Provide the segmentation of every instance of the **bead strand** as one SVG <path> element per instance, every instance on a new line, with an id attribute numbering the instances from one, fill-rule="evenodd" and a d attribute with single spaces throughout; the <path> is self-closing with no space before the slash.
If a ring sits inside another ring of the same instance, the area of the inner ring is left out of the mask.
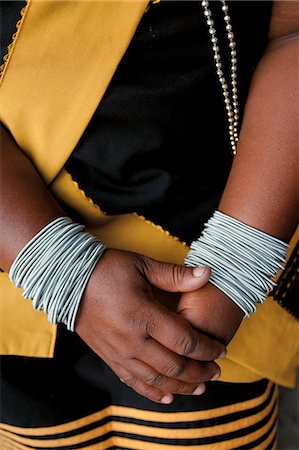
<path id="1" fill-rule="evenodd" d="M 203 8 L 206 21 L 211 36 L 212 48 L 214 53 L 214 57 L 217 75 L 221 86 L 225 104 L 229 126 L 229 134 L 232 152 L 235 156 L 237 150 L 238 134 L 238 126 L 239 112 L 238 101 L 237 78 L 237 59 L 236 44 L 234 40 L 234 34 L 232 30 L 231 20 L 228 11 L 228 7 L 224 0 L 221 0 L 222 4 L 222 10 L 224 14 L 224 19 L 230 51 L 230 63 L 231 73 L 230 77 L 231 93 L 223 70 L 222 61 L 218 44 L 218 39 L 216 30 L 214 26 L 214 21 L 212 18 L 212 13 L 210 9 L 208 0 L 203 0 L 201 4 Z"/>
<path id="2" fill-rule="evenodd" d="M 221 0 L 223 4 L 222 6 L 222 10 L 224 14 L 224 19 L 226 26 L 227 36 L 229 43 L 230 52 L 231 76 L 231 95 L 233 107 L 233 115 L 234 121 L 232 125 L 230 122 L 229 129 L 230 139 L 232 144 L 232 148 L 235 155 L 236 151 L 236 145 L 238 141 L 238 131 L 239 109 L 238 101 L 237 78 L 237 57 L 236 44 L 234 38 L 234 34 L 232 29 L 231 20 L 228 9 L 228 6 L 225 2 L 225 0 Z"/>

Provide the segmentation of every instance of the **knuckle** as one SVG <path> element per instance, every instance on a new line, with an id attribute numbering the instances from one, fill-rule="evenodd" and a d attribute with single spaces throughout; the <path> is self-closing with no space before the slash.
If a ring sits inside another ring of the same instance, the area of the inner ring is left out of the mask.
<path id="1" fill-rule="evenodd" d="M 150 341 L 150 337 L 152 336 L 156 336 L 158 328 L 156 320 L 150 320 L 146 322 L 146 326 L 145 330 L 146 332 L 146 336 L 143 338 L 146 340 Z"/>
<path id="2" fill-rule="evenodd" d="M 167 365 L 164 369 L 163 373 L 165 373 L 165 375 L 171 378 L 177 378 L 183 375 L 185 371 L 185 365 L 183 362 L 179 362 L 175 361 L 177 362 L 172 362 L 172 363 Z"/>
<path id="3" fill-rule="evenodd" d="M 151 259 L 146 257 L 142 255 L 138 255 L 138 258 L 136 258 L 135 265 L 135 266 L 141 275 L 146 277 L 147 279 L 148 275 L 152 269 L 153 264 Z"/>
<path id="4" fill-rule="evenodd" d="M 216 373 L 217 369 L 217 367 L 214 363 L 206 362 L 203 367 L 202 372 L 202 377 L 201 375 L 202 381 L 206 381 L 210 380 L 212 376 Z"/>
<path id="5" fill-rule="evenodd" d="M 210 348 L 206 348 L 205 351 L 205 359 L 208 361 L 212 361 L 216 359 L 220 356 L 221 351 L 219 349 L 218 345 L 217 345 Z"/>
<path id="6" fill-rule="evenodd" d="M 130 316 L 127 320 L 127 326 L 131 333 L 132 338 L 140 342 L 140 346 L 147 343 L 147 339 L 149 335 L 149 331 L 150 325 L 152 321 L 151 319 L 152 315 L 150 309 L 150 305 L 142 305 L 136 313 L 136 314 Z M 146 293 L 147 287 L 144 291 L 143 288 L 139 290 L 144 299 L 147 295 L 147 291 Z M 150 326 L 153 328 L 153 325 Z"/>
<path id="7" fill-rule="evenodd" d="M 173 280 L 174 285 L 176 286 L 180 283 L 183 278 L 184 272 L 184 267 L 179 265 L 176 265 L 176 264 L 172 266 L 172 270 Z"/>
<path id="8" fill-rule="evenodd" d="M 164 378 L 162 374 L 158 373 L 152 372 L 144 379 L 144 382 L 149 385 L 156 386 L 161 386 L 166 383 L 164 383 Z"/>
<path id="9" fill-rule="evenodd" d="M 186 384 L 182 383 L 178 383 L 174 386 L 173 393 L 179 394 L 183 394 L 192 391 L 192 389 Z"/>
<path id="10" fill-rule="evenodd" d="M 131 388 L 135 389 L 134 388 L 138 385 L 139 380 L 135 377 L 130 375 L 127 375 L 123 377 L 122 378 L 123 383 L 124 383 Z"/>
<path id="11" fill-rule="evenodd" d="M 153 401 L 158 402 L 160 401 L 161 397 L 162 394 L 155 390 L 150 388 L 150 386 L 144 386 L 142 390 L 142 395 Z"/>
<path id="12" fill-rule="evenodd" d="M 195 337 L 191 335 L 186 333 L 178 339 L 175 347 L 178 353 L 182 355 L 186 356 L 190 355 L 194 353 L 197 347 L 197 341 Z"/>

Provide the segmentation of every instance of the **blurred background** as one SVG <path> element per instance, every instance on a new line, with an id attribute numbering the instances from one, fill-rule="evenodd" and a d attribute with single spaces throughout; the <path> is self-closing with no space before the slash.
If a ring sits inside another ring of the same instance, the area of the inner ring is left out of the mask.
<path id="1" fill-rule="evenodd" d="M 297 385 L 296 389 L 280 388 L 280 396 L 279 394 L 280 404 L 279 422 L 278 433 L 278 450 L 299 450 L 299 370 L 297 376 Z"/>

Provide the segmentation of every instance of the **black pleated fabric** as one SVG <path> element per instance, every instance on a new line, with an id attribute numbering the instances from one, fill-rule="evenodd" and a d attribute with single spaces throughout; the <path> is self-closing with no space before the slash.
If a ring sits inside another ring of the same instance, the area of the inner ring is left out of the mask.
<path id="1" fill-rule="evenodd" d="M 16 25 L 17 21 L 21 19 L 21 9 L 26 5 L 26 1 L 21 1 L 1 0 L 0 5 L 0 55 L 1 61 L 7 53 L 7 47 L 11 44 L 13 35 L 16 31 Z"/>
<path id="2" fill-rule="evenodd" d="M 85 132 L 66 165 L 67 169 L 90 198 L 109 214 L 136 212 L 161 226 L 188 243 L 199 235 L 203 224 L 217 207 L 231 166 L 231 152 L 228 138 L 226 116 L 221 90 L 216 74 L 209 35 L 200 2 L 190 1 L 162 1 L 145 14 L 121 63 L 105 95 Z M 246 2 L 234 1 L 229 4 L 239 57 L 240 103 L 242 111 L 251 77 L 266 43 L 272 2 Z M 221 2 L 211 2 L 224 64 L 228 70 L 228 45 L 225 32 Z"/>
<path id="3" fill-rule="evenodd" d="M 201 396 L 176 396 L 172 405 L 160 405 L 143 398 L 121 382 L 103 361 L 98 358 L 75 334 L 67 331 L 61 326 L 59 330 L 55 359 L 34 359 L 30 358 L 2 357 L 1 364 L 1 373 L 2 423 L 0 427 L 0 442 L 3 446 L 21 444 L 26 448 L 85 449 L 131 448 L 143 450 L 150 448 L 161 450 L 169 448 L 207 448 L 212 449 L 254 448 L 267 449 L 274 445 L 277 423 L 277 387 L 266 380 L 250 383 L 234 383 L 212 382 L 208 383 L 206 392 Z"/>
<path id="4" fill-rule="evenodd" d="M 220 86 L 216 75 L 211 45 L 201 5 L 196 1 L 163 1 L 149 8 L 141 21 L 131 43 L 90 123 L 66 164 L 66 168 L 89 197 L 110 215 L 135 212 L 158 224 L 187 243 L 198 237 L 204 224 L 217 207 L 231 166 L 232 158 L 228 137 L 226 115 Z M 272 2 L 233 1 L 228 2 L 237 44 L 239 71 L 238 75 L 241 116 L 254 69 L 266 45 Z M 1 6 L 1 57 L 5 54 L 25 2 L 17 1 L 2 1 Z M 226 74 L 229 67 L 228 49 L 220 0 L 211 3 Z"/>

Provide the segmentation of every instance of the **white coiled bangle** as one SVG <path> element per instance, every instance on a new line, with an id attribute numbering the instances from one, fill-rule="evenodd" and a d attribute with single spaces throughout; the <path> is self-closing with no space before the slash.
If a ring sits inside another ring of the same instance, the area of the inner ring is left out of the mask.
<path id="1" fill-rule="evenodd" d="M 74 223 L 69 217 L 58 217 L 46 226 L 30 240 L 17 256 L 9 271 L 9 277 L 16 287 L 23 288 L 23 297 L 32 300 L 32 304 L 35 309 L 44 311 L 48 315 L 49 323 L 64 323 L 70 331 L 74 331 L 76 317 L 82 296 L 87 283 L 96 265 L 106 248 L 96 237 L 85 231 L 85 226 Z"/>
<path id="2" fill-rule="evenodd" d="M 211 268 L 212 273 L 209 281 L 228 296 L 237 304 L 247 317 L 256 310 L 256 304 L 264 301 L 275 284 L 273 280 L 279 269 L 283 269 L 288 248 L 288 244 L 268 234 L 241 222 L 217 210 L 206 224 L 203 232 L 199 239 L 192 242 L 191 249 L 185 259 L 185 265 L 191 267 L 206 265 Z"/>

